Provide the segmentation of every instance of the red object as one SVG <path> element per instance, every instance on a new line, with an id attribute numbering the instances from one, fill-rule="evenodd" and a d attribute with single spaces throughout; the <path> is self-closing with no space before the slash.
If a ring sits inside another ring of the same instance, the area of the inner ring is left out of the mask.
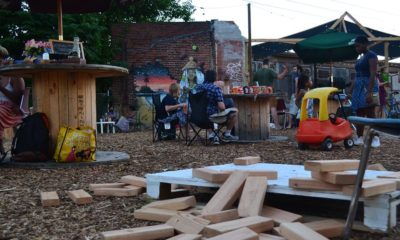
<path id="1" fill-rule="evenodd" d="M 350 122 L 342 118 L 337 117 L 335 123 L 330 120 L 320 121 L 315 118 L 311 118 L 304 121 L 301 121 L 296 135 L 297 142 L 300 144 L 319 145 L 325 141 L 325 139 L 330 138 L 334 142 L 342 141 L 346 139 L 351 139 L 352 133 Z"/>

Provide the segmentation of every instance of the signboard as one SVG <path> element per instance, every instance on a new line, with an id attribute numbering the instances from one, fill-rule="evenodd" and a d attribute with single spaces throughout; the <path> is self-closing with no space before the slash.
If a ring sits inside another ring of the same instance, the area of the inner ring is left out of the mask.
<path id="1" fill-rule="evenodd" d="M 71 52 L 73 48 L 73 41 L 69 41 L 61 40 L 50 39 L 49 41 L 51 45 L 52 52 L 56 54 L 58 54 L 69 55 Z M 84 51 L 82 42 L 79 42 L 80 47 L 80 51 L 81 51 L 80 55 L 82 59 L 85 59 Z"/>

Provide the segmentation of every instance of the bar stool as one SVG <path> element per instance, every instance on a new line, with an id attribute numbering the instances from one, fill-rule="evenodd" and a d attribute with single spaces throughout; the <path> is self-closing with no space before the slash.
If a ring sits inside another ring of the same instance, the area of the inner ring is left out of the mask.
<path id="1" fill-rule="evenodd" d="M 349 121 L 353 123 L 358 124 L 369 126 L 367 133 L 364 137 L 364 143 L 361 154 L 360 162 L 357 174 L 355 186 L 352 196 L 351 200 L 348 214 L 343 235 L 345 239 L 349 239 L 352 227 L 355 217 L 359 198 L 361 193 L 362 183 L 367 165 L 372 141 L 373 137 L 378 135 L 379 132 L 381 132 L 396 136 L 400 136 L 400 119 L 376 119 L 357 117 L 349 117 Z"/>

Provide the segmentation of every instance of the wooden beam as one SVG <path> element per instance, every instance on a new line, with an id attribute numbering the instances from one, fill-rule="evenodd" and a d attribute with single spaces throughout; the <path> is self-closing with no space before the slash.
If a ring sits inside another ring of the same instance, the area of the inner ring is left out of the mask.
<path id="1" fill-rule="evenodd" d="M 201 240 L 202 238 L 202 236 L 198 234 L 180 234 L 174 237 L 169 238 L 166 240 Z"/>
<path id="2" fill-rule="evenodd" d="M 347 29 L 346 24 L 343 18 L 342 23 L 342 25 L 345 32 L 347 33 L 348 32 Z"/>
<path id="3" fill-rule="evenodd" d="M 289 240 L 329 240 L 329 239 L 320 234 L 308 227 L 301 223 L 295 222 L 297 223 L 285 223 L 281 224 L 280 229 L 280 233 L 281 233 L 283 237 L 287 238 Z"/>
<path id="4" fill-rule="evenodd" d="M 264 202 L 265 197 L 267 188 L 267 177 L 248 177 L 244 186 L 242 194 L 239 202 L 238 211 L 240 217 L 259 216 L 261 213 Z"/>
<path id="5" fill-rule="evenodd" d="M 278 174 L 277 171 L 271 170 L 236 170 L 238 171 L 246 173 L 249 177 L 252 176 L 265 177 L 269 180 L 276 180 L 278 178 Z M 234 171 L 225 171 L 228 173 L 232 173 Z"/>
<path id="6" fill-rule="evenodd" d="M 374 38 L 375 36 L 357 20 L 353 17 L 350 13 L 346 12 L 348 17 L 352 19 L 357 26 L 361 28 L 360 29 L 364 31 L 369 37 Z"/>
<path id="7" fill-rule="evenodd" d="M 210 238 L 207 239 L 209 240 L 233 240 L 231 239 L 240 240 L 258 240 L 259 238 L 257 233 L 245 227 L 246 228 L 242 228 L 229 232 Z"/>
<path id="8" fill-rule="evenodd" d="M 178 212 L 165 223 L 168 225 L 174 227 L 174 229 L 180 233 L 197 234 L 199 234 L 210 222 L 210 221 L 203 218 L 197 217 L 189 213 L 186 213 Z"/>
<path id="9" fill-rule="evenodd" d="M 238 199 L 241 193 L 246 179 L 248 175 L 242 172 L 233 172 L 220 188 L 214 195 L 202 210 L 202 214 L 207 214 L 216 212 L 224 210 L 231 207 L 234 202 Z"/>
<path id="10" fill-rule="evenodd" d="M 133 175 L 129 175 L 121 177 L 120 182 L 136 186 L 139 186 L 145 188 L 147 187 L 146 179 L 141 177 L 131 176 Z"/>
<path id="11" fill-rule="evenodd" d="M 144 188 L 143 187 L 133 186 L 126 186 L 128 187 L 118 188 L 96 188 L 93 190 L 93 194 L 96 196 L 114 196 L 121 197 L 136 196 L 144 192 Z"/>
<path id="12" fill-rule="evenodd" d="M 345 12 L 334 22 L 336 23 L 333 23 L 329 29 L 335 29 L 344 19 L 344 18 L 347 14 L 347 12 Z"/>
<path id="13" fill-rule="evenodd" d="M 381 163 L 377 163 L 375 164 L 371 164 L 367 166 L 367 170 L 383 171 L 387 171 L 387 170 Z"/>
<path id="14" fill-rule="evenodd" d="M 306 161 L 304 165 L 305 169 L 306 170 L 318 172 L 337 172 L 349 170 L 354 170 L 358 169 L 359 161 L 360 160 L 314 160 L 310 161 Z"/>
<path id="15" fill-rule="evenodd" d="M 92 202 L 93 200 L 92 196 L 85 191 L 81 189 L 80 190 L 68 191 L 67 192 L 68 196 L 70 197 L 73 202 L 80 205 L 81 204 L 87 204 Z"/>
<path id="16" fill-rule="evenodd" d="M 164 224 L 163 225 L 159 225 L 142 227 L 127 229 L 111 231 L 103 232 L 99 235 L 105 240 L 147 240 L 164 239 L 169 237 L 174 236 L 174 228 L 168 225 Z"/>
<path id="17" fill-rule="evenodd" d="M 56 191 L 51 191 L 53 192 L 40 192 L 40 196 L 42 205 L 44 207 L 55 206 L 59 206 L 60 204 L 60 200 L 58 195 Z"/>
<path id="18" fill-rule="evenodd" d="M 269 234 L 261 233 L 259 235 L 259 240 L 286 240 L 285 238 L 278 236 Z"/>
<path id="19" fill-rule="evenodd" d="M 250 165 L 255 164 L 260 162 L 260 156 L 247 156 L 245 157 L 239 157 L 234 159 L 234 164 L 237 165 Z"/>
<path id="20" fill-rule="evenodd" d="M 361 195 L 359 196 L 364 197 L 368 197 L 377 195 L 389 192 L 395 191 L 397 187 L 397 182 L 389 179 L 373 179 L 375 180 L 365 181 L 362 184 Z M 354 190 L 355 185 L 347 185 L 343 187 L 343 194 L 348 195 L 352 195 Z"/>
<path id="21" fill-rule="evenodd" d="M 336 185 L 320 181 L 320 180 L 309 178 L 290 178 L 289 181 L 289 187 L 295 188 L 298 189 L 317 190 L 322 191 L 339 191 L 343 190 L 341 185 Z"/>
<path id="22" fill-rule="evenodd" d="M 316 179 L 333 184 L 346 185 L 351 184 L 355 184 L 356 176 L 357 178 L 357 173 L 347 172 L 313 172 L 315 171 L 311 172 L 312 178 Z"/>
<path id="23" fill-rule="evenodd" d="M 93 191 L 94 189 L 99 188 L 121 188 L 127 184 L 123 183 L 102 183 L 100 184 L 89 184 L 89 190 Z"/>
<path id="24" fill-rule="evenodd" d="M 192 176 L 195 177 L 200 178 L 212 183 L 221 183 L 225 181 L 229 176 L 231 174 L 230 172 L 220 171 L 215 170 L 208 168 L 194 168 L 196 169 L 192 169 Z"/>
<path id="25" fill-rule="evenodd" d="M 133 216 L 137 219 L 152 221 L 159 222 L 166 222 L 173 216 L 178 212 L 175 210 L 162 209 L 154 208 L 140 208 L 142 209 L 135 210 Z"/>
<path id="26" fill-rule="evenodd" d="M 251 42 L 272 42 L 285 43 L 294 44 L 300 41 L 304 40 L 304 38 L 286 38 L 274 39 L 264 38 L 261 38 L 257 39 L 252 39 Z M 247 39 L 246 41 L 248 41 Z"/>
<path id="27" fill-rule="evenodd" d="M 247 227 L 254 231 L 258 233 L 265 232 L 270 230 L 273 228 L 274 224 L 272 219 L 259 216 L 251 216 L 253 217 L 248 217 L 230 221 L 218 223 L 206 226 L 203 232 L 203 236 L 207 237 L 211 237 L 228 232 L 245 227 Z"/>
<path id="28" fill-rule="evenodd" d="M 156 201 L 143 206 L 143 208 L 147 208 L 149 207 L 153 208 L 157 208 L 173 210 L 183 210 L 187 209 L 191 207 L 195 207 L 196 205 L 196 200 L 194 196 L 187 196 L 189 197 L 184 197 L 171 199 L 167 200 Z"/>
<path id="29" fill-rule="evenodd" d="M 199 215 L 201 216 L 198 216 L 208 220 L 212 223 L 214 224 L 215 223 L 223 222 L 238 219 L 239 217 L 238 210 L 236 209 L 231 209 L 229 210 L 221 211 L 213 213 Z"/>
<path id="30" fill-rule="evenodd" d="M 284 210 L 269 206 L 264 206 L 262 210 L 261 215 L 262 216 L 270 218 L 274 221 L 276 225 L 278 225 L 285 222 L 293 222 L 298 221 L 302 219 L 302 216 L 294 213 L 289 212 Z"/>
<path id="31" fill-rule="evenodd" d="M 333 219 L 325 219 L 323 220 L 314 221 L 306 223 L 303 224 L 310 228 L 322 235 L 328 238 L 340 237 L 343 232 L 344 228 L 344 223 Z"/>

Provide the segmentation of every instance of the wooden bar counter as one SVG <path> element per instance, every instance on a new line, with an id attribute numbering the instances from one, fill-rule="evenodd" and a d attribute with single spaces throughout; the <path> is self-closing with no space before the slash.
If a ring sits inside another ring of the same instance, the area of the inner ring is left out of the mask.
<path id="1" fill-rule="evenodd" d="M 223 98 L 232 98 L 235 104 L 239 111 L 238 116 L 238 122 L 235 128 L 236 133 L 241 141 L 256 141 L 265 140 L 269 138 L 270 129 L 269 125 L 270 121 L 270 99 L 279 96 L 275 94 L 225 94 Z"/>
<path id="2" fill-rule="evenodd" d="M 50 63 L 48 64 L 19 64 L 0 67 L 0 75 L 28 78 L 32 79 L 32 95 L 34 112 L 43 112 L 48 116 L 50 123 L 51 149 L 54 149 L 56 139 L 60 127 L 65 125 L 73 127 L 86 126 L 90 126 L 96 129 L 96 78 L 113 77 L 124 76 L 128 74 L 128 69 L 119 67 L 106 65 L 84 64 L 64 64 Z"/>

